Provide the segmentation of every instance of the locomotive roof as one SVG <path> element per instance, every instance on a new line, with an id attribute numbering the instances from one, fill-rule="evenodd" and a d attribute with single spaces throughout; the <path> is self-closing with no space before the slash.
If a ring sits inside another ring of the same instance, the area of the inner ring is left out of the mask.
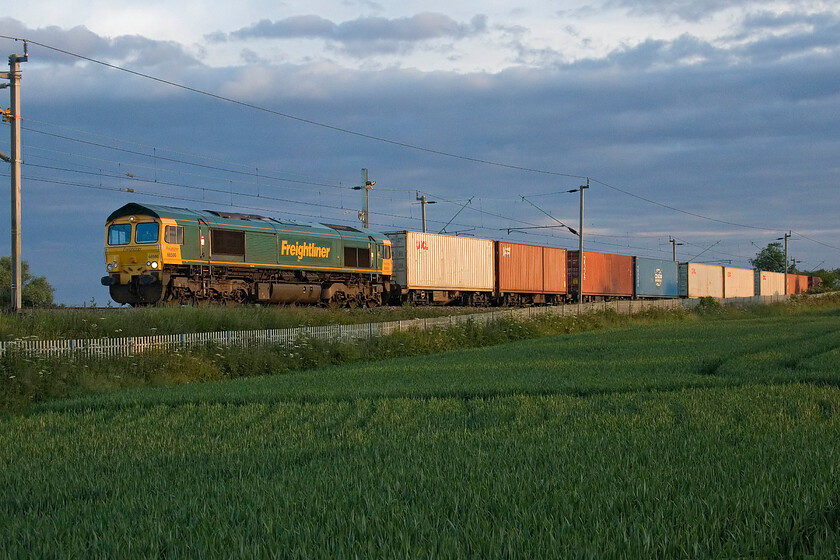
<path id="1" fill-rule="evenodd" d="M 274 229 L 280 226 L 303 228 L 314 233 L 338 233 L 343 237 L 366 237 L 371 236 L 375 239 L 383 239 L 385 234 L 372 230 L 353 226 L 285 220 L 253 214 L 236 213 L 223 211 L 197 210 L 149 204 L 129 203 L 111 213 L 106 220 L 109 222 L 120 217 L 137 214 L 146 215 L 161 219 L 202 220 L 209 223 L 237 227 L 241 227 L 244 221 L 261 223 L 270 228 Z"/>

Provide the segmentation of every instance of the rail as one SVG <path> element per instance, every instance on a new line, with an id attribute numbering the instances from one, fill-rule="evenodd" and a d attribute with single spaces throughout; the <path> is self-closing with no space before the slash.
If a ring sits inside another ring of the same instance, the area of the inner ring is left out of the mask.
<path id="1" fill-rule="evenodd" d="M 543 314 L 576 315 L 579 309 L 578 305 L 563 305 L 551 307 L 533 307 L 514 309 L 500 309 L 471 314 L 349 325 L 334 325 L 261 330 L 227 331 L 129 337 L 107 337 L 90 339 L 41 340 L 28 338 L 0 342 L 0 357 L 12 352 L 32 356 L 76 358 L 105 358 L 134 356 L 150 350 L 172 351 L 210 344 L 229 346 L 283 345 L 290 348 L 301 336 L 326 341 L 349 342 L 373 338 L 411 329 L 443 328 L 471 321 L 480 324 L 486 324 L 503 318 L 523 320 Z M 698 299 L 664 299 L 660 300 L 627 300 L 587 303 L 579 307 L 583 314 L 609 310 L 628 315 L 651 309 L 691 308 L 697 305 Z M 782 301 L 790 296 L 757 296 L 750 298 L 733 298 L 721 301 L 728 305 L 763 304 Z"/>

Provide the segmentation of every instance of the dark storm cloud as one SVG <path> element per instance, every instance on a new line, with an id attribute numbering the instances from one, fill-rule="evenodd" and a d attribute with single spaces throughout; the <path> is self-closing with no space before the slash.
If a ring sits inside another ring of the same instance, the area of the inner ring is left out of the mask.
<path id="1" fill-rule="evenodd" d="M 209 41 L 219 41 L 227 39 L 282 39 L 305 38 L 323 39 L 333 44 L 339 45 L 349 53 L 358 56 L 375 53 L 405 52 L 417 43 L 434 39 L 461 39 L 485 32 L 487 28 L 486 17 L 478 14 L 468 23 L 460 23 L 445 15 L 434 13 L 421 13 L 410 17 L 389 19 L 378 17 L 364 17 L 341 23 L 336 23 L 316 15 L 297 16 L 278 21 L 262 20 L 248 27 L 232 32 L 227 36 L 217 33 L 206 36 Z"/>
<path id="2" fill-rule="evenodd" d="M 188 54 L 180 44 L 170 41 L 158 41 L 135 35 L 126 35 L 113 38 L 103 37 L 92 32 L 83 26 L 77 26 L 70 29 L 64 29 L 56 26 L 34 29 L 28 28 L 19 21 L 8 18 L 0 18 L 0 34 L 17 37 L 37 42 L 87 57 L 132 64 L 146 68 L 174 62 L 181 65 L 192 66 L 200 63 Z M 78 62 L 77 58 L 49 49 L 33 46 L 32 52 L 38 51 L 35 60 L 63 65 L 72 65 Z"/>

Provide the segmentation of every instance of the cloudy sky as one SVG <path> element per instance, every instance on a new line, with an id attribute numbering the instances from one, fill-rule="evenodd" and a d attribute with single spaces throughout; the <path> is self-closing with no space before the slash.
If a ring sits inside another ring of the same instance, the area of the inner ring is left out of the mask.
<path id="1" fill-rule="evenodd" d="M 196 208 L 231 209 L 303 220 L 358 223 L 360 173 L 366 167 L 376 184 L 370 195 L 372 227 L 383 230 L 421 228 L 418 192 L 436 203 L 427 207 L 428 230 L 576 248 L 577 238 L 559 225 L 578 227 L 579 195 L 567 193 L 590 178 L 584 225 L 586 249 L 670 259 L 670 237 L 676 238 L 678 259 L 746 267 L 757 250 L 792 230 L 790 252 L 803 269 L 840 267 L 840 1 L 613 0 L 412 2 L 384 3 L 368 0 L 223 3 L 202 1 L 160 2 L 30 0 L 7 7 L 0 19 L 0 56 L 23 52 L 22 38 L 29 40 L 29 62 L 23 63 L 23 253 L 35 274 L 47 276 L 61 304 L 107 303 L 107 290 L 98 284 L 103 272 L 103 221 L 112 210 L 132 201 Z M 10 153 L 9 125 L 2 125 L 0 152 Z M 0 215 L 9 216 L 8 197 L 0 197 Z M 9 238 L 0 239 L 0 253 L 9 254 Z M 0 181 L 9 181 L 9 165 L 2 164 Z M 9 106 L 3 90 L 0 105 Z"/>

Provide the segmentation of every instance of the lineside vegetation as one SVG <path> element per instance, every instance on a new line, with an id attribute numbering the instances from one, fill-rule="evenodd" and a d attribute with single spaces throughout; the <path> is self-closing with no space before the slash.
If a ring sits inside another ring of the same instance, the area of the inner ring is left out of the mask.
<path id="1" fill-rule="evenodd" d="M 236 379 L 99 393 L 37 402 L 23 414 L 0 418 L 0 549 L 12 557 L 88 556 L 153 557 L 482 557 L 534 558 L 723 557 L 834 557 L 840 550 L 840 302 L 814 309 L 797 304 L 771 309 L 730 310 L 705 301 L 698 313 L 666 314 L 632 319 L 606 314 L 566 319 L 550 326 L 570 334 L 536 337 L 550 328 L 540 322 L 463 328 L 463 332 L 402 333 L 370 353 L 383 359 Z M 206 350 L 186 358 L 222 369 L 229 358 Z"/>
<path id="2" fill-rule="evenodd" d="M 829 309 L 840 304 L 840 295 L 815 299 L 798 298 L 787 304 L 741 308 L 725 308 L 712 298 L 706 298 L 694 311 L 653 309 L 628 317 L 610 311 L 574 316 L 542 315 L 526 321 L 501 319 L 485 326 L 470 322 L 441 329 L 421 330 L 414 329 L 358 343 L 325 342 L 302 337 L 294 347 L 266 346 L 244 348 L 213 345 L 172 352 L 150 352 L 128 358 L 78 359 L 29 357 L 11 352 L 0 358 L 0 411 L 21 412 L 31 404 L 47 400 L 128 388 L 153 387 L 298 372 L 325 366 L 440 353 L 462 349 L 497 345 L 512 341 L 639 324 L 707 321 L 714 319 L 771 316 L 783 319 L 810 310 Z M 21 325 L 30 321 L 41 333 L 60 327 L 65 333 L 77 327 L 84 332 L 114 332 L 116 336 L 136 336 L 160 330 L 161 334 L 243 328 L 280 328 L 305 324 L 329 324 L 337 319 L 352 322 L 384 315 L 377 313 L 327 310 L 314 308 L 276 308 L 188 309 L 154 308 L 102 315 L 78 310 L 55 316 L 51 314 L 11 319 Z M 398 317 L 412 318 L 442 311 L 409 307 L 385 312 L 385 321 Z"/>

